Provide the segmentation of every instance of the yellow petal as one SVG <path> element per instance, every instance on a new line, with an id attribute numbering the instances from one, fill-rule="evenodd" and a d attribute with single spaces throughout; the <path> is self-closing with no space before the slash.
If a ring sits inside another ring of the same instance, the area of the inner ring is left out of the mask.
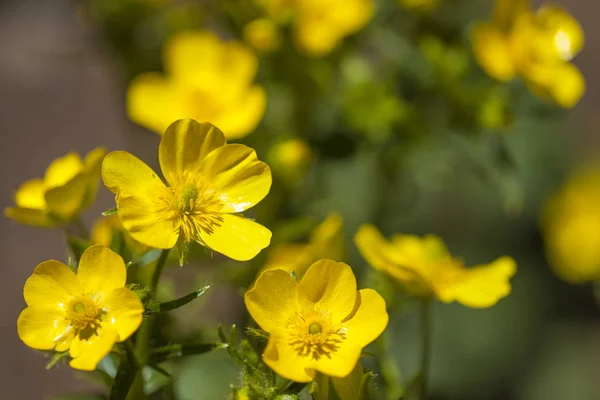
<path id="1" fill-rule="evenodd" d="M 366 224 L 360 227 L 355 236 L 354 240 L 360 253 L 370 266 L 378 270 L 386 272 L 403 282 L 412 282 L 416 278 L 415 273 L 405 268 L 398 267 L 398 263 L 394 255 L 394 250 L 390 242 L 385 239 L 374 225 Z"/>
<path id="2" fill-rule="evenodd" d="M 138 329 L 142 322 L 143 318 L 144 307 L 138 297 L 130 290 L 124 287 L 120 287 L 108 293 L 103 302 L 103 308 L 105 306 L 109 315 L 112 328 L 116 330 L 119 336 L 117 341 L 122 342 L 128 338 Z"/>
<path id="3" fill-rule="evenodd" d="M 290 317 L 296 310 L 296 299 L 295 295 L 297 283 L 286 271 L 279 269 L 266 271 L 260 275 L 252 289 L 246 292 L 245 297 L 246 308 L 252 317 L 262 329 L 268 332 L 275 332 L 281 329 L 285 330 L 285 325 Z"/>
<path id="4" fill-rule="evenodd" d="M 263 87 L 255 85 L 239 95 L 240 96 L 232 100 L 227 107 L 211 121 L 221 128 L 228 139 L 238 139 L 246 136 L 254 130 L 255 130 L 265 113 L 267 100 L 266 93 Z"/>
<path id="5" fill-rule="evenodd" d="M 155 73 L 147 73 L 137 76 L 130 84 L 127 91 L 127 114 L 132 121 L 162 135 L 171 122 L 186 116 L 182 112 L 175 88 L 162 75 Z"/>
<path id="6" fill-rule="evenodd" d="M 191 175 L 196 174 L 200 166 L 201 161 L 212 151 L 226 144 L 225 136 L 218 128 L 209 123 L 199 123 L 191 119 L 182 119 L 174 122 L 168 127 L 161 140 L 159 148 L 159 159 L 162 172 L 169 183 L 173 185 L 177 182 L 177 178 L 186 174 Z"/>
<path id="7" fill-rule="evenodd" d="M 93 244 L 97 244 L 109 247 L 111 246 L 113 238 L 113 231 L 118 228 L 122 226 L 119 219 L 117 215 L 106 217 L 102 217 L 98 218 L 92 227 L 90 235 L 90 239 Z M 117 220 L 119 224 L 115 226 Z"/>
<path id="8" fill-rule="evenodd" d="M 286 336 L 275 335 L 271 335 L 263 354 L 263 361 L 279 375 L 287 379 L 297 382 L 311 382 L 315 377 L 315 371 L 311 369 L 306 369 L 306 358 L 300 357 L 296 351 L 289 344 Z"/>
<path id="9" fill-rule="evenodd" d="M 514 78 L 516 71 L 516 67 L 514 57 L 511 51 L 509 42 L 499 29 L 493 25 L 488 23 L 479 23 L 474 28 L 472 34 L 473 50 L 476 60 L 483 70 L 491 77 L 502 82 L 507 82 Z"/>
<path id="10" fill-rule="evenodd" d="M 218 148 L 209 154 L 202 162 L 200 169 L 201 173 L 210 184 L 223 204 L 222 212 L 229 213 L 240 212 L 250 208 L 262 200 L 269 192 L 272 181 L 270 168 L 266 163 L 259 161 L 254 150 L 241 144 L 230 144 Z"/>
<path id="11" fill-rule="evenodd" d="M 85 250 L 81 257 L 77 272 L 77 277 L 86 292 L 91 293 L 102 293 L 106 294 L 117 288 L 125 287 L 127 271 L 123 259 L 117 254 L 106 247 L 99 245 L 95 245 Z"/>
<path id="12" fill-rule="evenodd" d="M 310 242 L 317 259 L 325 258 L 339 261 L 343 259 L 344 253 L 343 221 L 341 216 L 337 213 L 332 213 L 320 224 L 314 228 L 310 235 Z"/>
<path id="13" fill-rule="evenodd" d="M 319 309 L 326 310 L 331 313 L 331 317 L 334 323 L 340 322 L 347 317 L 353 310 L 357 294 L 356 285 L 356 280 L 351 268 L 346 264 L 337 262 L 330 260 L 320 260 L 311 265 L 298 285 L 298 300 L 301 307 L 308 307 L 313 308 L 316 303 Z"/>
<path id="14" fill-rule="evenodd" d="M 23 292 L 26 303 L 30 306 L 40 306 L 61 308 L 68 302 L 70 298 L 83 292 L 83 288 L 80 284 L 72 270 L 64 264 L 54 260 L 49 260 L 38 265 L 34 270 L 32 275 L 27 280 L 24 287 Z"/>
<path id="15" fill-rule="evenodd" d="M 511 257 L 502 257 L 487 265 L 479 266 L 463 270 L 463 272 L 452 277 L 441 281 L 434 284 L 434 289 L 439 299 L 444 302 L 448 303 L 453 301 L 457 301 L 466 306 L 476 308 L 487 308 L 493 306 L 502 298 L 510 294 L 511 288 L 509 280 L 516 272 L 516 263 Z"/>
<path id="16" fill-rule="evenodd" d="M 572 108 L 577 104 L 585 92 L 585 79 L 579 69 L 571 63 L 561 63 L 559 64 L 530 64 L 524 72 L 525 78 L 531 90 L 542 97 L 549 98 L 564 108 Z"/>
<path id="17" fill-rule="evenodd" d="M 357 296 L 353 314 L 342 324 L 346 331 L 346 340 L 354 346 L 363 348 L 382 334 L 388 323 L 389 318 L 387 313 L 385 300 L 374 290 L 370 289 L 360 289 Z"/>
<path id="18" fill-rule="evenodd" d="M 298 47 L 310 55 L 316 57 L 322 56 L 332 51 L 338 44 L 341 39 L 341 35 L 334 31 L 333 32 L 329 26 L 323 24 L 315 25 L 311 23 L 302 22 L 295 25 L 295 42 Z"/>
<path id="19" fill-rule="evenodd" d="M 55 159 L 49 166 L 46 171 L 44 178 L 45 187 L 50 188 L 64 185 L 71 180 L 84 169 L 84 165 L 80 157 L 77 153 L 72 152 L 63 157 Z"/>
<path id="20" fill-rule="evenodd" d="M 539 36 L 542 41 L 538 43 L 541 56 L 547 56 L 546 60 L 552 61 L 557 59 L 569 61 L 575 57 L 581 50 L 584 44 L 584 32 L 577 20 L 567 12 L 559 6 L 553 5 L 544 5 L 536 12 L 535 19 L 538 25 Z"/>
<path id="21" fill-rule="evenodd" d="M 349 375 L 358 363 L 362 352 L 362 348 L 353 346 L 352 342 L 342 342 L 339 348 L 328 357 L 323 357 L 318 360 L 308 359 L 307 363 L 307 369 L 311 368 L 324 374 L 333 377 L 343 378 Z"/>
<path id="22" fill-rule="evenodd" d="M 309 245 L 303 244 L 282 244 L 270 249 L 268 258 L 263 269 L 268 270 L 282 269 L 290 274 L 293 270 L 300 279 L 303 276 L 305 272 L 314 260 L 313 254 Z"/>
<path id="23" fill-rule="evenodd" d="M 42 304 L 35 306 L 26 308 L 21 313 L 17 322 L 17 326 L 19 338 L 29 347 L 40 350 L 50 350 L 54 348 L 57 340 L 64 336 L 69 324 L 65 319 L 65 313 L 61 308 Z"/>
<path id="24" fill-rule="evenodd" d="M 89 187 L 89 176 L 83 172 L 78 174 L 72 179 L 62 186 L 56 186 L 45 192 L 45 200 L 50 213 L 64 220 L 69 220 L 79 213 L 83 209 Z"/>
<path id="25" fill-rule="evenodd" d="M 117 199 L 118 214 L 124 227 L 133 239 L 147 246 L 163 249 L 169 249 L 173 247 L 179 238 L 179 226 L 176 219 L 172 218 L 166 218 L 170 215 L 156 210 L 156 204 L 151 197 L 131 196 Z"/>
<path id="26" fill-rule="evenodd" d="M 266 228 L 255 222 L 245 218 L 228 214 L 221 214 L 220 216 L 223 220 L 220 226 L 215 227 L 213 234 L 201 231 L 200 235 L 202 242 L 211 249 L 237 261 L 246 261 L 255 257 L 259 252 L 270 244 L 271 236 L 271 232 Z"/>
<path id="27" fill-rule="evenodd" d="M 136 157 L 124 151 L 117 151 L 107 155 L 103 161 L 102 172 L 104 183 L 113 193 L 117 194 L 116 198 L 118 213 L 124 228 L 129 232 L 134 239 L 148 246 L 165 249 L 172 248 L 178 239 L 179 229 L 175 218 L 169 218 L 168 204 L 164 202 L 164 197 L 168 190 L 164 184 L 152 169 Z"/>
<path id="28" fill-rule="evenodd" d="M 124 197 L 133 196 L 155 198 L 160 195 L 165 185 L 153 170 L 142 161 L 133 155 L 124 151 L 116 151 L 110 153 L 104 158 L 102 166 L 102 176 L 105 186 L 114 193 Z"/>
<path id="29" fill-rule="evenodd" d="M 223 53 L 220 59 L 220 64 L 219 69 L 221 76 L 226 77 L 223 82 L 221 88 L 221 94 L 227 102 L 239 99 L 241 94 L 247 91 L 256 75 L 258 67 L 258 58 L 254 53 L 251 48 L 240 42 L 235 41 L 223 43 Z M 245 95 L 247 101 L 251 101 L 251 94 Z"/>
<path id="30" fill-rule="evenodd" d="M 44 210 L 46 206 L 44 195 L 46 189 L 42 179 L 33 179 L 28 181 L 27 181 L 20 186 L 16 192 L 14 198 L 16 205 L 22 208 L 40 210 Z"/>
<path id="31" fill-rule="evenodd" d="M 86 154 L 84 161 L 88 177 L 88 186 L 86 194 L 83 201 L 83 207 L 86 207 L 93 203 L 96 197 L 98 189 L 101 173 L 102 162 L 106 154 L 106 149 L 102 147 L 98 147 Z"/>
<path id="32" fill-rule="evenodd" d="M 163 56 L 166 71 L 175 79 L 184 82 L 189 85 L 194 85 L 205 82 L 210 84 L 210 79 L 215 77 L 219 72 L 219 62 L 223 49 L 222 41 L 213 33 L 209 31 L 187 31 L 173 36 L 165 45 L 163 49 Z"/>
<path id="33" fill-rule="evenodd" d="M 35 226 L 40 227 L 52 227 L 58 225 L 60 221 L 55 220 L 48 215 L 46 211 L 16 207 L 5 208 L 4 212 L 5 216 L 18 222 L 27 225 Z"/>
<path id="34" fill-rule="evenodd" d="M 75 369 L 89 371 L 95 370 L 97 365 L 111 350 L 118 338 L 118 335 L 116 331 L 111 329 L 102 328 L 98 330 L 98 335 L 94 335 L 88 340 L 86 340 L 79 338 L 74 339 L 71 345 L 70 354 L 73 358 L 70 362 L 70 366 Z"/>

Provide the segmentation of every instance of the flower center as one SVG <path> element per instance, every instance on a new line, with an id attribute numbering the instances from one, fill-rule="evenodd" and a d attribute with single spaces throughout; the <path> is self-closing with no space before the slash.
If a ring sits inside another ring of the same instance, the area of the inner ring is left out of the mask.
<path id="1" fill-rule="evenodd" d="M 306 314 L 296 313 L 290 320 L 286 329 L 289 336 L 288 344 L 301 356 L 317 360 L 324 356 L 328 358 L 339 349 L 340 344 L 344 341 L 346 336 L 345 329 L 332 323 L 329 313 L 321 311 L 316 311 Z"/>
<path id="2" fill-rule="evenodd" d="M 196 176 L 186 173 L 172 187 L 166 188 L 160 204 L 159 211 L 167 213 L 165 218 L 177 220 L 180 232 L 187 243 L 193 240 L 200 241 L 200 232 L 213 233 L 215 228 L 221 225 L 223 219 L 221 215 L 222 203 L 216 193 L 209 186 L 199 181 Z"/>
<path id="3" fill-rule="evenodd" d="M 89 339 L 92 335 L 96 334 L 101 325 L 102 316 L 107 312 L 100 307 L 98 299 L 88 295 L 80 295 L 72 299 L 68 306 L 66 319 L 70 321 L 71 327 L 75 330 L 75 334 L 80 336 L 83 339 Z"/>

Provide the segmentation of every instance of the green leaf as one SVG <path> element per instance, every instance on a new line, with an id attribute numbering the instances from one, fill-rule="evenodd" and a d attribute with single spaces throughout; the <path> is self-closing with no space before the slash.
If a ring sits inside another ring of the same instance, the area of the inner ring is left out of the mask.
<path id="1" fill-rule="evenodd" d="M 151 350 L 150 357 L 150 364 L 153 365 L 161 363 L 171 359 L 180 357 L 203 354 L 211 351 L 217 347 L 217 345 L 210 343 L 201 343 L 197 344 L 173 344 Z"/>
<path id="2" fill-rule="evenodd" d="M 103 216 L 112 216 L 117 215 L 117 208 L 114 208 L 107 210 L 103 212 L 102 213 Z"/>
<path id="3" fill-rule="evenodd" d="M 69 351 L 64 351 L 66 352 L 55 353 L 52 358 L 48 363 L 46 366 L 47 371 L 48 370 L 55 366 L 59 361 L 69 356 Z"/>
<path id="4" fill-rule="evenodd" d="M 167 302 L 159 303 L 154 302 L 149 304 L 146 309 L 145 313 L 146 315 L 155 313 L 159 313 L 171 311 L 179 308 L 187 304 L 201 296 L 211 287 L 209 285 L 205 285 L 205 286 L 187 295 L 175 300 Z"/>

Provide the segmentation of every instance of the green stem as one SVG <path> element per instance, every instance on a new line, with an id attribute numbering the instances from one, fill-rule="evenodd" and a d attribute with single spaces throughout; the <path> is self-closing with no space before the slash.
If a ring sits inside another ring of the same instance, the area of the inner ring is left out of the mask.
<path id="1" fill-rule="evenodd" d="M 121 359 L 117 373 L 114 379 L 109 398 L 111 400 L 123 400 L 127 398 L 130 391 L 132 391 L 138 370 L 138 366 L 135 357 L 132 344 L 130 340 L 126 340 L 121 347 Z"/>
<path id="2" fill-rule="evenodd" d="M 151 295 L 154 295 L 156 291 L 159 282 L 170 251 L 170 248 L 162 251 L 157 263 L 151 279 L 150 286 Z"/>
<path id="3" fill-rule="evenodd" d="M 421 361 L 421 400 L 426 400 L 427 396 L 427 390 L 429 375 L 430 361 L 431 355 L 432 329 L 431 312 L 432 301 L 431 297 L 426 299 L 422 300 L 421 309 L 422 342 Z"/>
<path id="4" fill-rule="evenodd" d="M 138 372 L 133 385 L 131 400 L 144 399 L 146 398 L 144 391 L 144 380 L 142 374 L 144 366 L 148 364 L 150 353 L 150 342 L 153 326 L 154 316 L 147 316 L 144 320 L 136 336 L 135 354 L 139 368 Z M 154 270 L 149 287 L 151 296 L 154 296 L 163 270 L 167 260 L 170 249 L 167 249 L 162 251 Z"/>

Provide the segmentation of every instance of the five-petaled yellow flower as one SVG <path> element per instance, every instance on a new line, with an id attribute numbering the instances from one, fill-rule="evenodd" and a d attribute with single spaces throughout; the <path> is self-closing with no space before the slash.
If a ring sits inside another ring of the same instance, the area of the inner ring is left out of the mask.
<path id="1" fill-rule="evenodd" d="M 115 343 L 124 341 L 135 332 L 142 322 L 143 306 L 138 297 L 126 287 L 126 267 L 121 256 L 100 245 L 90 247 L 83 253 L 76 275 L 69 267 L 55 260 L 46 261 L 37 266 L 24 286 L 24 297 L 28 307 L 22 311 L 17 322 L 19 338 L 29 347 L 41 350 L 55 350 L 59 352 L 70 350 L 70 365 L 74 368 L 82 370 L 94 370 L 99 361 L 110 352 Z"/>
<path id="2" fill-rule="evenodd" d="M 155 248 L 168 249 L 179 243 L 195 241 L 235 260 L 250 260 L 270 243 L 271 231 L 251 220 L 234 214 L 247 210 L 262 200 L 269 192 L 272 179 L 268 165 L 258 160 L 255 150 L 240 144 L 227 144 L 224 134 L 212 124 L 187 119 L 177 121 L 170 125 L 163 136 L 159 148 L 159 162 L 168 187 L 149 166 L 128 152 L 116 151 L 107 155 L 102 166 L 102 177 L 107 188 L 116 194 L 117 211 L 124 228 L 139 242 Z"/>
<path id="3" fill-rule="evenodd" d="M 543 6 L 534 13 L 530 8 L 529 0 L 497 0 L 493 21 L 480 23 L 475 26 L 472 37 L 474 53 L 478 62 L 488 75 L 501 82 L 507 82 L 519 74 L 533 92 L 543 97 L 550 98 L 562 107 L 569 108 L 575 106 L 585 92 L 585 80 L 579 69 L 570 62 L 579 52 L 583 46 L 584 38 L 583 32 L 577 21 L 559 6 Z"/>
<path id="4" fill-rule="evenodd" d="M 387 326 L 388 316 L 383 298 L 372 289 L 357 290 L 354 274 L 348 265 L 328 260 L 320 260 L 312 265 L 298 283 L 288 272 L 280 269 L 265 271 L 245 296 L 246 307 L 253 318 L 270 336 L 263 357 L 264 362 L 282 377 L 298 382 L 308 382 L 314 380 L 316 372 L 335 377 L 345 377 L 351 373 L 358 361 L 363 348 L 377 338 Z"/>
<path id="5" fill-rule="evenodd" d="M 294 272 L 300 279 L 313 263 L 321 259 L 331 259 L 337 261 L 343 260 L 344 254 L 343 221 L 340 215 L 336 213 L 331 213 L 323 222 L 314 227 L 309 237 L 309 243 L 284 243 L 272 248 L 269 255 L 263 270 L 283 269 L 289 273 Z"/>
<path id="6" fill-rule="evenodd" d="M 547 248 L 547 255 L 551 265 L 556 273 L 565 280 L 571 283 L 583 283 L 600 279 L 600 167 L 596 165 L 587 165 L 581 167 L 559 191 L 549 201 L 545 208 L 542 221 L 543 233 Z"/>
<path id="7" fill-rule="evenodd" d="M 88 153 L 83 161 L 77 153 L 70 153 L 53 161 L 46 170 L 45 175 L 42 179 L 34 179 L 27 181 L 21 185 L 15 194 L 14 199 L 16 206 L 5 209 L 5 216 L 24 224 L 43 227 L 51 227 L 67 223 L 75 217 L 95 200 L 99 182 L 101 161 L 106 153 L 104 148 L 97 148 Z"/>
<path id="8" fill-rule="evenodd" d="M 465 268 L 461 260 L 451 256 L 442 240 L 437 236 L 429 235 L 422 238 L 412 235 L 394 235 L 391 241 L 387 241 L 375 226 L 367 224 L 360 227 L 355 237 L 355 242 L 362 255 L 373 268 L 385 272 L 403 284 L 411 294 L 423 296 L 435 295 L 440 301 L 447 303 L 457 301 L 466 306 L 476 308 L 485 308 L 493 306 L 502 298 L 510 294 L 511 288 L 509 280 L 516 272 L 516 263 L 511 257 L 502 257 L 487 265 Z"/>
<path id="9" fill-rule="evenodd" d="M 224 42 L 211 32 L 205 31 L 179 33 L 165 44 L 163 57 L 166 75 L 155 73 L 145 73 L 135 78 L 129 86 L 127 97 L 127 108 L 129 116 L 133 121 L 160 134 L 175 120 L 190 117 L 199 121 L 211 122 L 222 129 L 228 139 L 235 139 L 243 137 L 251 133 L 262 119 L 266 106 L 266 96 L 264 88 L 253 83 L 258 67 L 258 59 L 249 47 L 238 41 Z"/>

